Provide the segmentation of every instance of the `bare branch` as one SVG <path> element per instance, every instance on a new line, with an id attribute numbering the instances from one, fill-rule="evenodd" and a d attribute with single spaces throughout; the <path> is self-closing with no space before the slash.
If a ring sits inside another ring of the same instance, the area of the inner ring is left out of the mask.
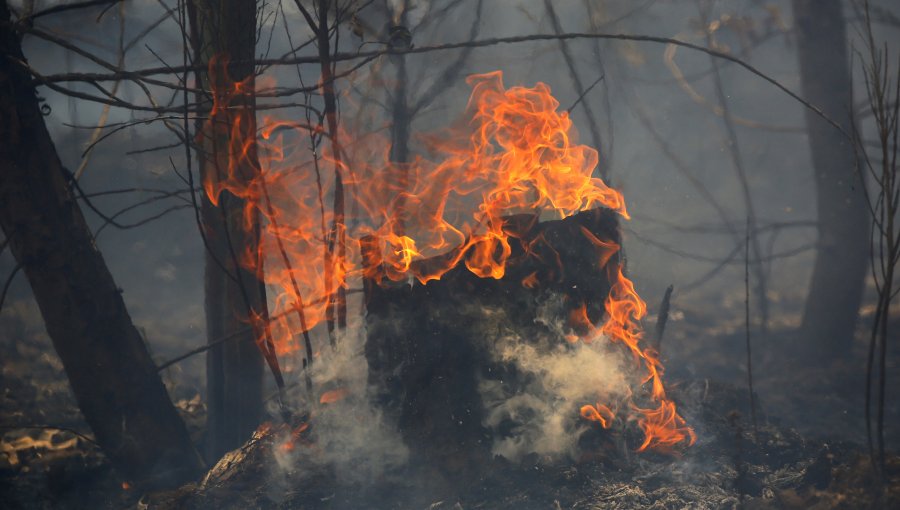
<path id="1" fill-rule="evenodd" d="M 336 53 L 327 59 L 332 63 L 379 57 L 388 54 L 420 54 L 466 48 L 479 48 L 507 44 L 530 42 L 585 39 L 590 40 L 612 40 L 669 44 L 686 48 L 737 64 L 752 74 L 769 83 L 805 107 L 837 129 L 848 139 L 853 139 L 841 125 L 823 113 L 821 109 L 807 101 L 778 81 L 741 59 L 725 52 L 671 38 L 637 34 L 579 33 L 567 33 L 563 34 L 537 34 L 451 43 L 419 47 L 402 50 L 384 50 L 350 53 Z M 142 77 L 203 70 L 203 66 L 191 65 L 168 67 L 157 67 L 131 71 L 95 74 L 90 78 L 96 81 L 112 81 L 124 78 L 134 79 Z M 321 64 L 322 58 L 315 56 L 305 56 L 277 59 L 260 59 L 255 61 L 256 65 L 267 66 L 310 64 Z M 57 81 L 71 81 L 64 75 L 50 75 L 42 78 L 41 82 L 48 85 Z"/>

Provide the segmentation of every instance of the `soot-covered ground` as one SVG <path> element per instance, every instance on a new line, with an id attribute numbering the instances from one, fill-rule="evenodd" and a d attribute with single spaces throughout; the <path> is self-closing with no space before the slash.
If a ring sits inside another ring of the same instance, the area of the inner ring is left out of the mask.
<path id="1" fill-rule="evenodd" d="M 900 456 L 889 456 L 887 486 L 881 497 L 871 474 L 868 457 L 853 432 L 839 429 L 855 422 L 837 418 L 797 429 L 778 417 L 792 400 L 758 401 L 758 430 L 754 431 L 749 418 L 746 388 L 676 372 L 670 379 L 671 394 L 698 433 L 697 444 L 678 455 L 634 454 L 635 430 L 624 430 L 598 437 L 579 459 L 551 463 L 532 455 L 515 464 L 498 457 L 472 473 L 452 473 L 440 466 L 413 466 L 364 482 L 343 483 L 327 469 L 296 466 L 286 471 L 278 467 L 272 452 L 296 423 L 273 423 L 246 446 L 215 466 L 204 479 L 171 492 L 144 493 L 120 478 L 91 441 L 89 430 L 78 412 L 60 364 L 49 343 L 23 326 L 9 330 L 0 343 L 0 413 L 3 417 L 0 462 L 0 497 L 4 508 L 416 508 L 428 509 L 477 508 L 553 509 L 558 508 L 790 508 L 900 508 Z M 170 392 L 198 442 L 202 441 L 204 413 L 200 390 L 184 378 L 169 377 Z M 821 394 L 809 396 L 821 402 L 823 416 L 853 398 L 853 388 L 844 397 L 834 388 L 816 380 L 816 370 L 809 369 L 785 375 L 782 384 L 819 387 Z M 821 380 L 848 378 L 859 366 L 849 360 L 846 367 L 830 367 Z M 693 353 L 695 363 L 715 364 L 719 352 Z M 765 381 L 764 389 L 778 382 Z M 809 413 L 810 422 L 820 419 Z"/>

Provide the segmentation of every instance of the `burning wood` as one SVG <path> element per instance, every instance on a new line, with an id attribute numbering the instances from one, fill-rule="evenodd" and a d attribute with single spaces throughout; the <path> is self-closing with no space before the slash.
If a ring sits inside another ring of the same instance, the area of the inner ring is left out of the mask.
<path id="1" fill-rule="evenodd" d="M 834 109 L 835 98 L 851 104 L 841 1 L 808 13 L 810 0 L 794 0 L 804 89 L 801 95 L 742 60 L 750 51 L 768 54 L 786 28 L 776 7 L 742 9 L 741 17 L 705 1 L 695 13 L 670 5 L 543 5 L 554 33 L 525 29 L 540 0 L 505 9 L 488 2 L 297 0 L 291 4 L 187 0 L 151 19 L 145 7 L 118 1 L 118 62 L 83 44 L 113 18 L 106 1 L 65 3 L 40 9 L 29 1 L 0 9 L 0 108 L 12 122 L 0 123 L 0 251 L 11 270 L 0 284 L 0 397 L 0 500 L 9 506 L 184 508 L 714 508 L 899 507 L 900 465 L 891 453 L 898 405 L 886 397 L 892 362 L 894 256 L 874 271 L 875 312 L 858 318 L 867 254 L 897 253 L 896 160 L 898 79 L 872 26 L 893 16 L 863 2 L 856 17 L 870 51 L 863 57 L 869 116 Z M 806 109 L 819 210 L 796 199 L 781 175 L 748 177 L 759 128 L 796 132 L 796 118 L 742 118 L 728 90 L 747 92 L 734 71 L 769 83 Z M 634 237 L 689 263 L 659 259 L 636 286 L 631 274 L 647 268 L 648 251 L 627 268 L 619 225 L 630 218 L 621 192 L 610 185 L 613 137 L 652 156 L 628 122 L 612 125 L 619 102 L 636 113 L 668 163 L 682 175 L 627 173 L 643 216 Z M 454 104 L 459 77 L 500 44 L 532 53 L 502 60 L 517 76 L 538 68 L 575 98 L 565 111 L 545 84 L 506 87 L 500 71 L 468 76 L 469 100 L 443 129 L 417 133 Z M 728 143 L 693 129 L 716 124 L 696 121 L 661 91 L 641 47 L 667 44 L 666 63 L 685 92 L 723 121 Z M 132 238 L 143 257 L 105 263 L 117 242 L 96 237 L 108 227 L 133 229 L 190 207 L 199 232 L 155 232 L 174 242 Z M 132 140 L 155 138 L 154 126 L 169 128 L 179 143 L 122 148 L 140 161 L 116 188 L 94 189 L 128 164 L 104 160 L 96 145 L 127 133 Z M 649 308 L 636 290 L 664 282 L 683 289 L 664 372 L 660 349 L 673 287 L 658 308 L 655 343 L 642 330 Z M 136 273 L 197 290 L 187 263 L 169 263 L 197 235 L 206 250 L 204 295 L 173 299 Z M 60 164 L 50 132 L 64 154 L 77 151 L 77 127 L 91 114 L 74 100 L 106 104 L 88 147 L 96 171 L 71 173 Z M 602 31 L 649 10 L 691 17 L 675 38 Z M 839 205 L 860 204 L 873 178 L 885 199 L 869 203 L 881 243 L 865 243 L 865 218 Z M 809 440 L 757 410 L 756 388 L 793 425 L 829 434 L 828 444 Z M 707 172 L 682 159 L 685 141 L 714 141 L 697 161 L 714 168 L 729 164 L 736 172 Z M 673 62 L 675 48 L 712 58 L 710 72 L 684 73 Z M 198 315 L 186 302 L 205 305 L 207 346 L 188 348 Z M 856 319 L 875 323 L 867 352 L 851 352 Z M 642 112 L 647 82 L 675 127 Z M 801 328 L 803 360 L 784 361 L 790 324 Z M 159 150 L 186 186 L 176 189 L 155 171 Z M 732 353 L 738 292 L 743 290 L 741 358 Z M 867 430 L 871 467 L 851 444 L 854 429 Z M 580 143 L 571 115 L 585 113 L 593 148 Z M 811 286 L 799 286 L 801 259 L 816 250 Z M 638 81 L 623 82 L 615 58 L 643 67 Z M 146 67 L 125 54 L 148 50 L 163 65 Z M 18 289 L 17 272 L 28 278 L 37 309 L 21 308 L 33 296 Z M 207 352 L 204 388 L 201 365 L 174 365 L 198 353 Z M 29 315 L 44 317 L 35 336 L 18 327 Z M 52 70 L 51 47 L 66 54 L 66 73 Z M 870 171 L 854 184 L 848 171 L 858 159 Z M 865 394 L 846 387 L 867 366 Z M 717 105 L 703 97 L 697 80 L 711 80 Z M 653 221 L 671 237 L 657 240 L 643 228 Z M 875 144 L 855 136 L 872 127 L 881 134 Z M 603 132 L 595 109 L 601 99 L 609 122 Z M 761 349 L 751 352 L 751 332 L 758 323 Z M 742 289 L 729 267 L 744 264 Z M 727 386 L 746 374 L 747 391 Z M 694 206 L 709 204 L 720 224 Z M 587 20 L 589 33 L 565 32 Z M 610 53 L 600 42 L 629 45 Z M 559 44 L 560 56 L 546 54 L 550 42 Z M 703 301 L 694 289 L 716 287 Z M 72 99 L 66 114 L 56 93 Z M 144 169 L 161 179 L 151 188 Z M 690 187 L 700 200 L 682 200 Z M 810 231 L 782 237 L 786 228 Z M 746 216 L 744 233 L 733 222 Z"/>
<path id="2" fill-rule="evenodd" d="M 566 299 L 560 317 L 570 317 L 568 341 L 589 343 L 602 339 L 621 343 L 643 367 L 639 388 L 613 403 L 592 396 L 570 412 L 607 429 L 616 418 L 635 419 L 645 435 L 640 448 L 668 451 L 678 444 L 692 444 L 695 437 L 665 393 L 659 359 L 654 349 L 642 346 L 641 320 L 647 309 L 624 274 L 613 212 L 628 219 L 623 196 L 594 175 L 598 160 L 597 151 L 579 143 L 572 122 L 545 85 L 505 88 L 500 72 L 469 77 L 472 93 L 466 110 L 457 123 L 438 135 L 424 136 L 430 154 L 406 165 L 375 158 L 382 141 L 364 137 L 338 155 L 324 150 L 322 157 L 345 175 L 345 189 L 328 188 L 316 159 L 296 146 L 297 124 L 273 118 L 265 119 L 258 154 L 261 168 L 255 180 L 237 174 L 247 150 L 232 150 L 238 157 L 229 165 L 230 177 L 203 183 L 213 204 L 224 190 L 245 199 L 245 218 L 261 214 L 266 220 L 259 253 L 244 253 L 244 265 L 264 278 L 276 295 L 271 332 L 279 356 L 301 351 L 308 366 L 316 349 L 299 345 L 298 338 L 329 317 L 334 292 L 362 279 L 366 281 L 366 300 L 371 318 L 402 302 L 425 322 L 450 315 L 461 324 L 483 320 L 444 310 L 448 304 L 424 305 L 438 295 L 452 303 L 488 287 L 496 296 L 502 287 L 504 298 L 482 303 L 482 309 L 494 308 L 508 314 L 518 306 L 518 324 L 531 324 L 539 317 L 532 297 L 550 289 Z M 466 352 L 462 345 L 472 345 L 476 331 L 464 328 L 435 335 L 438 350 L 455 351 L 453 364 L 464 363 L 469 371 L 487 362 L 487 352 Z M 470 441 L 482 428 L 479 399 L 470 394 L 454 409 L 434 410 L 429 419 L 468 423 Z M 407 361 L 396 353 L 382 353 L 387 336 L 369 321 L 369 362 L 384 373 Z M 327 249 L 329 235 L 325 226 L 336 222 L 343 238 L 355 241 L 362 251 L 340 257 Z M 353 214 L 334 218 L 323 205 L 327 196 L 343 192 Z M 450 371 L 445 384 L 474 391 L 474 371 L 465 376 Z M 247 93 L 240 82 L 216 94 L 217 103 L 228 104 L 230 95 Z M 573 217 L 560 223 L 539 223 L 540 216 Z M 390 282 L 420 282 L 405 292 Z M 422 328 L 395 332 L 404 337 L 424 334 Z M 387 390 L 408 395 L 416 390 L 407 385 Z M 647 385 L 651 405 L 634 403 L 644 400 L 643 384 Z M 415 358 L 417 346 L 402 346 Z M 610 213 L 589 212 L 600 206 Z"/>

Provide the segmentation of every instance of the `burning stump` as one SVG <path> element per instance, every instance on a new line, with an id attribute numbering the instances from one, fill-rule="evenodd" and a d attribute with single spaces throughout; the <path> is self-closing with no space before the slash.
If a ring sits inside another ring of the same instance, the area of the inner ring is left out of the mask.
<path id="1" fill-rule="evenodd" d="M 511 254 L 502 279 L 479 278 L 461 264 L 429 284 L 389 282 L 379 268 L 370 266 L 365 287 L 368 337 L 365 354 L 369 365 L 369 381 L 387 415 L 397 421 L 414 463 L 437 466 L 449 475 L 476 472 L 492 457 L 491 449 L 494 439 L 509 434 L 518 426 L 514 417 L 506 417 L 486 427 L 487 413 L 482 390 L 486 384 L 503 388 L 504 393 L 512 396 L 527 377 L 512 365 L 496 359 L 491 348 L 504 337 L 514 336 L 531 344 L 563 342 L 559 321 L 541 319 L 551 307 L 555 318 L 586 314 L 595 323 L 602 317 L 604 301 L 610 289 L 607 267 L 610 257 L 598 257 L 598 239 L 620 243 L 615 213 L 606 209 L 594 209 L 557 221 L 539 222 L 534 215 L 521 215 L 505 218 L 504 230 L 510 235 Z M 381 260 L 380 254 L 372 252 L 363 240 L 363 260 Z M 441 265 L 440 257 L 413 263 Z"/>

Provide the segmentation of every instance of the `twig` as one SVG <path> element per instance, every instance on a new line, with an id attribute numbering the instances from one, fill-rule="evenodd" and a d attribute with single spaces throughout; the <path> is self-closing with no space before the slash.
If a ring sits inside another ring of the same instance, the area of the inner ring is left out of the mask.
<path id="1" fill-rule="evenodd" d="M 321 235 L 324 240 L 327 236 L 325 221 L 324 198 L 318 152 L 318 143 L 324 134 L 324 113 L 308 108 L 304 112 L 306 118 L 308 135 L 310 140 L 310 146 L 316 178 L 317 196 L 320 211 Z M 304 341 L 305 357 L 303 361 L 303 368 L 307 369 L 313 363 L 313 349 L 310 336 L 305 321 L 305 316 L 301 307 L 298 311 L 298 315 L 301 320 L 301 327 L 304 331 L 303 337 Z M 284 13 L 283 3 L 279 3 L 279 8 L 282 13 L 282 20 L 284 31 L 290 47 L 294 49 L 294 45 L 287 19 Z M 307 391 L 312 392 L 312 381 L 309 371 L 304 369 L 304 377 Z M 302 89 L 305 87 L 300 65 L 296 65 L 297 76 Z M 312 126 L 312 112 L 317 113 L 317 126 Z M 310 101 L 310 92 L 304 92 L 306 101 Z M 302 47 L 315 41 L 315 36 L 309 41 L 300 46 Z M 282 248 L 282 256 L 286 257 L 284 250 Z M 281 241 L 279 237 L 279 244 L 281 247 Z M 300 296 L 299 290 L 295 292 Z M 294 283 L 292 275 L 292 285 Z"/>
<path id="2" fill-rule="evenodd" d="M 656 351 L 661 354 L 661 345 L 665 329 L 669 316 L 670 302 L 674 287 L 674 285 L 669 285 L 666 290 L 658 312 L 655 331 L 656 331 Z"/>
<path id="3" fill-rule="evenodd" d="M 391 54 L 419 54 L 472 47 L 479 48 L 505 44 L 559 40 L 611 40 L 670 44 L 686 48 L 734 63 L 774 86 L 837 129 L 849 140 L 853 139 L 841 125 L 822 112 L 818 107 L 808 102 L 775 79 L 767 75 L 752 65 L 728 53 L 671 38 L 637 34 L 581 33 L 567 33 L 565 34 L 537 34 L 499 38 L 490 38 L 473 41 L 460 42 L 410 48 L 405 50 L 383 50 L 364 52 L 332 54 L 327 60 L 332 63 L 375 57 Z M 204 70 L 204 66 L 193 64 L 179 66 L 146 68 L 140 70 L 91 75 L 91 79 L 98 81 L 113 81 L 122 77 L 133 78 Z M 253 62 L 257 65 L 266 66 L 308 64 L 321 64 L 324 59 L 314 56 L 276 59 L 258 59 Z M 42 77 L 42 83 L 49 85 L 55 81 L 65 81 L 65 76 L 52 76 Z M 115 67 L 105 62 L 104 67 Z M 233 60 L 234 64 L 247 63 Z"/>
<path id="4" fill-rule="evenodd" d="M 748 380 L 751 416 L 755 436 L 758 435 L 758 427 L 756 411 L 756 407 L 753 384 L 752 354 L 751 347 L 750 318 L 750 286 L 749 281 L 750 249 L 751 221 L 749 213 L 746 222 L 745 261 L 744 267 L 745 307 L 745 332 Z"/>
<path id="5" fill-rule="evenodd" d="M 80 179 L 90 160 L 90 152 L 100 136 L 107 121 L 110 109 L 112 105 L 106 104 L 102 110 L 98 123 L 92 134 L 89 144 L 89 148 L 82 154 L 82 160 L 74 173 L 74 179 Z M 124 6 L 124 2 L 119 4 L 120 8 L 119 16 L 120 18 L 117 70 L 124 70 L 126 50 L 124 46 L 125 23 Z M 115 81 L 110 95 L 115 96 L 122 81 Z"/>
<path id="6" fill-rule="evenodd" d="M 856 149 L 874 182 L 874 193 L 865 195 L 873 223 L 870 239 L 871 270 L 877 293 L 877 300 L 874 320 L 870 334 L 866 370 L 865 410 L 867 441 L 872 467 L 880 483 L 884 485 L 886 474 L 886 459 L 884 429 L 887 369 L 887 343 L 890 337 L 889 326 L 892 301 L 897 294 L 894 290 L 897 266 L 900 261 L 900 224 L 897 217 L 900 210 L 900 180 L 897 171 L 898 155 L 900 148 L 900 58 L 896 63 L 896 70 L 891 69 L 887 46 L 882 47 L 875 42 L 869 5 L 867 1 L 863 3 L 865 14 L 864 40 L 867 52 L 862 68 L 868 100 L 879 140 L 876 166 L 866 150 L 858 129 L 854 126 Z M 859 164 L 857 170 L 861 178 L 865 179 L 865 173 Z M 873 396 L 875 400 L 875 415 L 873 424 Z M 876 390 L 873 394 L 873 382 Z"/>
<path id="7" fill-rule="evenodd" d="M 453 83 L 453 79 L 457 76 L 466 63 L 473 48 L 464 48 L 454 61 L 444 69 L 431 85 L 410 108 L 411 115 L 414 115 L 429 105 L 445 90 Z M 481 28 L 481 16 L 483 4 L 483 0 L 478 0 L 476 6 L 472 24 L 469 29 L 468 40 L 474 40 L 478 35 Z"/>
<path id="8" fill-rule="evenodd" d="M 338 134 L 336 97 L 332 78 L 336 61 L 332 58 L 337 52 L 332 55 L 328 21 L 329 2 L 325 0 L 318 0 L 318 21 L 314 18 L 299 0 L 295 0 L 296 5 L 306 20 L 311 30 L 316 34 L 320 68 L 321 86 L 324 103 L 324 115 L 330 138 L 334 166 L 333 217 L 325 246 L 324 261 L 325 294 L 331 297 L 326 308 L 326 322 L 332 347 L 336 344 L 335 329 L 335 318 L 339 331 L 346 326 L 346 298 L 344 282 L 334 282 L 334 262 L 341 263 L 346 254 L 344 188 L 342 170 L 342 152 Z"/>
<path id="9" fill-rule="evenodd" d="M 612 105 L 610 99 L 610 89 L 608 86 L 603 88 L 602 100 L 604 109 L 607 113 L 606 118 L 606 126 L 608 143 L 605 149 L 606 154 L 604 160 L 607 171 L 607 175 L 611 175 L 613 169 L 615 142 L 614 117 L 612 114 Z M 591 32 L 596 33 L 601 32 L 601 27 L 597 22 L 595 15 L 595 10 L 604 8 L 591 0 L 584 0 L 584 4 Z M 600 40 L 594 40 L 592 46 L 594 56 L 601 75 L 605 77 L 606 71 L 604 62 L 602 45 Z M 640 10 L 649 6 L 657 0 L 648 0 L 648 1 L 616 19 L 604 24 L 604 26 L 610 26 Z"/>
<path id="10" fill-rule="evenodd" d="M 189 200 L 180 196 L 186 191 L 182 190 L 171 192 L 160 193 L 124 207 L 109 217 L 110 220 L 114 220 L 123 215 L 129 212 L 148 205 L 171 198 L 180 199 L 188 203 L 170 207 L 152 216 L 131 224 L 122 224 L 117 228 L 121 229 L 132 228 L 145 224 L 164 215 L 174 211 L 188 208 L 192 206 Z M 112 223 L 105 221 L 94 233 L 95 240 L 103 230 Z"/>
<path id="11" fill-rule="evenodd" d="M 688 252 L 671 246 L 639 233 L 633 229 L 629 228 L 624 228 L 628 233 L 632 235 L 638 240 L 648 245 L 653 246 L 666 252 L 684 258 L 698 261 L 714 263 L 720 263 L 733 257 L 734 250 L 725 258 L 706 255 L 705 254 Z M 816 248 L 816 244 L 811 243 L 758 258 L 754 257 L 750 258 L 750 263 L 755 264 L 794 256 L 812 249 Z M 743 239 L 735 246 L 739 252 L 745 245 L 745 240 Z M 743 264 L 743 262 L 735 262 L 735 264 Z"/>
<path id="12" fill-rule="evenodd" d="M 23 19 L 22 21 L 30 22 L 41 17 L 79 9 L 83 9 L 98 6 L 104 6 L 104 9 L 101 13 L 101 17 L 111 5 L 124 1 L 122 0 L 89 0 L 87 1 L 62 4 L 56 5 L 35 13 Z"/>
<path id="13" fill-rule="evenodd" d="M 712 75 L 718 102 L 722 113 L 722 119 L 728 139 L 728 150 L 740 184 L 749 223 L 748 234 L 755 229 L 756 216 L 752 196 L 739 142 L 719 69 L 718 61 L 712 57 L 713 74 Z M 754 234 L 749 240 L 752 244 L 755 259 L 754 270 L 760 309 L 760 316 L 761 330 L 765 335 L 768 325 L 768 312 L 767 289 L 764 266 L 762 262 L 762 253 L 758 239 Z M 706 34 L 707 44 L 711 46 L 714 44 L 711 31 L 707 30 Z M 701 9 L 701 16 L 704 26 L 708 26 L 706 9 Z"/>
<path id="14" fill-rule="evenodd" d="M 243 328 L 235 330 L 198 347 L 190 350 L 158 365 L 157 371 L 162 371 L 182 361 L 195 355 L 203 353 L 253 330 L 252 326 L 248 326 Z M 293 307 L 279 314 L 273 315 L 268 318 L 269 323 L 284 317 L 294 312 Z M 348 289 L 347 295 L 353 294 L 362 293 L 363 289 Z M 313 300 L 309 305 L 321 304 L 326 299 L 324 298 Z"/>
<path id="15" fill-rule="evenodd" d="M 573 56 L 572 55 L 567 40 L 561 39 L 558 42 L 561 53 L 565 62 L 574 85 L 575 91 L 579 96 L 575 103 L 578 104 L 587 93 L 587 89 L 584 87 Z M 593 110 L 589 102 L 584 102 L 582 106 L 586 115 L 589 129 L 591 133 L 593 142 L 597 151 L 605 158 L 604 149 L 600 133 Z M 553 4 L 553 0 L 544 0 L 545 9 L 549 17 L 555 33 L 562 34 L 563 30 L 562 26 Z M 607 181 L 609 169 L 605 164 L 601 164 L 599 170 L 600 177 Z M 571 113 L 571 107 L 568 112 Z"/>
<path id="16" fill-rule="evenodd" d="M 0 313 L 2 311 L 8 291 L 15 277 L 22 267 L 22 263 L 17 263 L 7 278 L 0 294 Z"/>
<path id="17" fill-rule="evenodd" d="M 566 109 L 566 112 L 569 113 L 579 104 L 590 91 L 605 78 L 605 73 L 596 80 L 586 89 L 582 92 L 576 100 L 570 107 Z"/>
<path id="18" fill-rule="evenodd" d="M 673 164 L 674 168 L 697 190 L 701 197 L 705 201 L 717 212 L 722 223 L 735 240 L 736 244 L 740 242 L 738 233 L 730 218 L 726 209 L 715 197 L 703 181 L 694 175 L 689 165 L 679 158 L 676 152 L 665 137 L 657 131 L 649 117 L 642 107 L 627 100 L 628 95 L 626 95 L 626 101 L 641 123 L 650 134 L 654 141 Z"/>
<path id="19" fill-rule="evenodd" d="M 143 226 L 151 222 L 159 219 L 173 212 L 190 208 L 193 207 L 189 204 L 183 204 L 171 206 L 150 216 L 134 222 L 125 224 L 116 224 L 115 227 L 120 230 L 124 230 L 131 229 Z M 94 233 L 95 239 L 105 228 L 107 226 L 111 224 L 108 220 Z M 147 203 L 139 203 L 128 207 L 129 210 L 145 205 Z M 128 211 L 123 210 L 118 212 L 113 216 L 110 219 L 118 216 Z"/>
<path id="20" fill-rule="evenodd" d="M 664 53 L 664 61 L 673 77 L 681 88 L 698 104 L 706 107 L 717 116 L 721 117 L 726 113 L 722 107 L 710 103 L 710 101 L 695 89 L 675 61 L 676 46 L 668 45 Z M 731 114 L 731 119 L 734 124 L 755 129 L 760 129 L 773 132 L 792 133 L 805 133 L 806 127 L 784 125 L 770 125 Z M 718 66 L 712 66 L 710 70 L 699 75 L 690 77 L 691 81 L 699 80 L 718 71 Z"/>

